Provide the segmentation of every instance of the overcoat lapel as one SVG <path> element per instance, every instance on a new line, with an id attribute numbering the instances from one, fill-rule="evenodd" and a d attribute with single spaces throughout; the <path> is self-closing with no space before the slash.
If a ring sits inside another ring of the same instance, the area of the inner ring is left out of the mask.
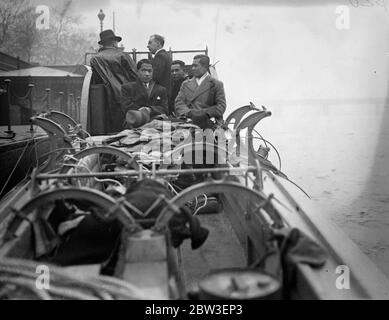
<path id="1" fill-rule="evenodd" d="M 187 89 L 189 94 L 188 96 L 189 100 L 190 100 L 194 99 L 192 98 L 195 92 L 198 87 L 198 85 L 194 77 L 188 82 Z"/>
<path id="2" fill-rule="evenodd" d="M 202 82 L 195 90 L 190 100 L 191 101 L 193 101 L 198 97 L 209 90 L 211 86 L 210 78 L 208 75 Z M 194 81 L 196 81 L 195 79 Z M 196 84 L 197 86 L 197 83 Z"/>

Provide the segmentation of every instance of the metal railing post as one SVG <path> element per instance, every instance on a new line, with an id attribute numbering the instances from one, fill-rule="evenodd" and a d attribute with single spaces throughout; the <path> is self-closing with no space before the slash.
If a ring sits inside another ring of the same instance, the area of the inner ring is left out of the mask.
<path id="1" fill-rule="evenodd" d="M 76 121 L 79 123 L 80 121 L 80 108 L 81 100 L 81 96 L 78 96 L 76 99 L 76 103 L 77 117 Z"/>
<path id="2" fill-rule="evenodd" d="M 62 112 L 67 113 L 64 110 L 64 103 L 63 105 L 64 99 L 64 92 L 60 91 L 62 92 L 59 92 L 59 100 L 60 112 Z"/>
<path id="3" fill-rule="evenodd" d="M 50 103 L 51 93 L 51 89 L 49 88 L 47 88 L 45 89 L 46 93 L 46 111 L 47 113 L 50 109 Z"/>
<path id="4" fill-rule="evenodd" d="M 10 109 L 10 105 L 11 91 L 10 93 L 11 87 L 11 80 L 9 79 L 5 79 L 4 81 L 6 84 L 6 106 L 5 110 L 6 112 L 5 116 L 7 123 L 7 128 L 8 130 L 4 132 L 8 134 L 12 134 L 14 133 L 11 127 L 11 120 Z"/>
<path id="5" fill-rule="evenodd" d="M 35 85 L 31 83 L 29 84 L 28 85 L 28 97 L 29 101 L 30 119 L 30 132 L 32 132 L 34 131 L 33 124 L 31 118 L 34 116 L 33 111 L 33 104 L 32 93 L 34 86 Z"/>
<path id="6" fill-rule="evenodd" d="M 72 108 L 73 100 L 73 95 L 74 94 L 70 93 L 68 94 L 69 110 L 68 108 L 69 113 L 69 116 L 73 118 L 74 117 L 73 114 L 73 106 Z"/>

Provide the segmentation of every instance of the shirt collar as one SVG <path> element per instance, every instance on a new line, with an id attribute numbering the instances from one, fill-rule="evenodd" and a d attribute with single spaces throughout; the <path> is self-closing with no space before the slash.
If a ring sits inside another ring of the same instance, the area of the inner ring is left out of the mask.
<path id="1" fill-rule="evenodd" d="M 118 49 L 116 47 L 112 46 L 101 46 L 98 50 L 98 52 L 111 49 Z"/>
<path id="2" fill-rule="evenodd" d="M 150 88 L 150 87 L 154 82 L 155 81 L 151 80 L 150 81 L 146 83 L 147 82 L 142 82 L 142 84 L 148 88 Z"/>
<path id="3" fill-rule="evenodd" d="M 195 76 L 195 79 L 198 85 L 200 86 L 203 81 L 209 74 L 207 71 L 201 78 L 196 78 Z"/>
<path id="4" fill-rule="evenodd" d="M 164 48 L 161 48 L 157 50 L 154 55 L 156 55 L 159 51 L 164 50 Z"/>

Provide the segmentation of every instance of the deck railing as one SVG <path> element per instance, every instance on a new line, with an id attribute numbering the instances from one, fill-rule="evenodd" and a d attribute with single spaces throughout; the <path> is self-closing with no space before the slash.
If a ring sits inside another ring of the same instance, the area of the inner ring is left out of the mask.
<path id="1" fill-rule="evenodd" d="M 20 101 L 27 101 L 29 109 L 29 117 L 32 117 L 38 113 L 45 112 L 52 110 L 58 110 L 68 115 L 73 118 L 78 122 L 80 121 L 80 105 L 81 97 L 72 93 L 65 94 L 64 92 L 58 92 L 59 100 L 59 106 L 52 103 L 52 95 L 53 91 L 49 88 L 46 88 L 43 97 L 39 98 L 36 92 L 34 83 L 28 83 L 26 94 L 23 96 L 17 96 L 12 90 L 12 83 L 11 79 L 5 79 L 3 87 L 0 92 L 3 103 L 2 104 L 2 113 L 4 116 L 7 129 L 5 133 L 12 136 L 15 133 L 12 129 L 12 125 L 17 125 L 11 123 L 11 108 L 15 105 L 10 102 L 12 97 Z M 42 110 L 34 110 L 33 106 L 34 96 L 42 105 Z M 33 125 L 30 123 L 30 131 L 33 131 Z M 3 138 L 9 138 L 8 136 Z"/>
<path id="2" fill-rule="evenodd" d="M 172 59 L 173 61 L 173 55 L 176 54 L 185 54 L 189 53 L 198 54 L 203 54 L 208 55 L 208 47 L 206 46 L 207 47 L 203 50 L 172 50 L 169 46 L 169 50 L 167 51 Z M 138 50 L 133 48 L 131 52 L 123 52 L 132 56 L 132 58 L 135 62 L 136 63 L 138 59 L 137 58 L 138 55 L 147 55 L 149 59 L 153 55 L 148 51 L 136 51 Z M 88 63 L 88 57 L 97 54 L 97 52 L 87 52 L 86 54 L 85 52 L 85 57 L 84 61 L 86 66 Z"/>

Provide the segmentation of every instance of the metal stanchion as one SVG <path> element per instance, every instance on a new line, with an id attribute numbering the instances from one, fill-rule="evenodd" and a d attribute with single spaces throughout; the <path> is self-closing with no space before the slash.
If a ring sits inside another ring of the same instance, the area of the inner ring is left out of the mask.
<path id="1" fill-rule="evenodd" d="M 138 51 L 134 48 L 133 50 L 132 48 L 132 53 L 134 62 L 136 63 L 137 62 L 136 51 Z"/>
<path id="2" fill-rule="evenodd" d="M 60 111 L 64 113 L 66 113 L 64 109 L 64 92 L 59 92 L 59 97 Z"/>
<path id="3" fill-rule="evenodd" d="M 44 111 L 49 112 L 50 108 L 50 103 L 51 93 L 51 89 L 49 88 L 47 88 L 45 89 L 46 93 L 46 110 Z"/>
<path id="4" fill-rule="evenodd" d="M 76 100 L 76 104 L 77 116 L 77 120 L 76 120 L 78 124 L 80 121 L 80 110 L 81 100 L 81 96 L 78 96 Z"/>
<path id="5" fill-rule="evenodd" d="M 30 119 L 30 127 L 29 131 L 32 133 L 34 131 L 33 124 L 31 120 L 31 119 L 34 115 L 33 106 L 32 93 L 34 86 L 35 85 L 31 83 L 29 84 L 28 85 L 28 97 L 29 101 Z"/>
<path id="6" fill-rule="evenodd" d="M 5 131 L 5 133 L 10 134 L 14 134 L 14 132 L 11 127 L 11 122 L 10 107 L 10 103 L 11 91 L 10 93 L 11 87 L 11 80 L 9 79 L 5 79 L 4 81 L 6 84 L 6 105 L 5 112 L 6 110 L 5 116 L 7 124 L 7 129 L 9 129 Z"/>
<path id="7" fill-rule="evenodd" d="M 72 105 L 74 101 L 73 100 L 73 94 L 71 93 L 68 94 L 69 110 L 68 110 L 69 112 L 69 116 L 73 118 L 74 118 L 73 111 L 73 107 Z"/>

